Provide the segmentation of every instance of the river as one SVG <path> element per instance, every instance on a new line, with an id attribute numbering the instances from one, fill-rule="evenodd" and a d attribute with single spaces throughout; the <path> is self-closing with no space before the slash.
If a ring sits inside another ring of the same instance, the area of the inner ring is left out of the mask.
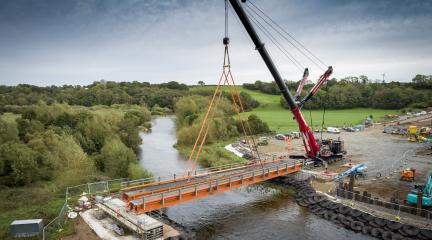
<path id="1" fill-rule="evenodd" d="M 296 204 L 291 194 L 278 186 L 270 183 L 263 183 L 215 195 L 211 197 L 184 203 L 167 209 L 166 214 L 172 219 L 195 232 L 198 239 L 333 239 L 373 239 L 367 236 L 354 233 L 316 216 Z M 140 133 L 143 142 L 140 148 L 140 165 L 156 175 L 165 175 L 174 173 L 184 169 L 186 161 L 173 146 L 176 142 L 175 125 L 175 118 L 171 116 L 155 118 L 152 122 L 152 131 L 148 133 Z"/>

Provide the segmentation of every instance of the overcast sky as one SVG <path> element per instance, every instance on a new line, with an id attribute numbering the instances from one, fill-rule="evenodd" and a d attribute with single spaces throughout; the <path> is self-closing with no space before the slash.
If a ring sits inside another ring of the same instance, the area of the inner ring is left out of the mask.
<path id="1" fill-rule="evenodd" d="M 88 84 L 101 79 L 116 81 L 144 81 L 155 83 L 173 81 L 194 84 L 201 79 L 208 84 L 215 84 L 222 68 L 224 25 L 224 0 L 169 1 L 157 0 L 5 0 L 0 0 L 0 85 L 13 85 L 24 83 L 39 85 Z M 325 63 L 334 67 L 334 77 L 365 75 L 372 79 L 381 79 L 384 72 L 388 81 L 410 81 L 416 73 L 432 75 L 432 1 L 400 0 L 331 0 L 253 0 L 255 4 L 293 35 Z M 231 63 L 234 76 L 239 83 L 261 80 L 268 81 L 273 79 L 231 10 L 229 25 Z M 298 80 L 303 74 L 261 34 L 284 79 Z M 286 49 L 296 57 L 302 66 L 310 67 L 312 80 L 323 73 L 287 43 L 283 42 Z"/>

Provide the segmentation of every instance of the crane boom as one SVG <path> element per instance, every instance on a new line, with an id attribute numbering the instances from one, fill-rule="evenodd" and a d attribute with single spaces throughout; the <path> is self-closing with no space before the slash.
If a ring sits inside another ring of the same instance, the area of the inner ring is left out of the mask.
<path id="1" fill-rule="evenodd" d="M 294 97 L 296 101 L 299 101 L 300 100 L 300 96 L 304 86 L 307 80 L 309 73 L 308 69 L 307 67 L 304 71 L 304 73 L 302 79 L 299 84 L 295 94 Z"/>
<path id="2" fill-rule="evenodd" d="M 265 47 L 254 28 L 244 10 L 240 4 L 238 0 L 229 0 L 230 3 L 253 42 L 257 50 L 261 56 L 274 79 L 277 85 L 289 107 L 294 116 L 294 118 L 298 124 L 300 132 L 301 132 L 307 157 L 312 158 L 318 157 L 320 151 L 320 147 L 316 141 L 314 136 L 307 123 L 302 115 L 301 110 L 301 106 L 298 105 L 288 89 Z M 331 74 L 331 67 L 330 67 L 323 76 L 326 78 Z"/>

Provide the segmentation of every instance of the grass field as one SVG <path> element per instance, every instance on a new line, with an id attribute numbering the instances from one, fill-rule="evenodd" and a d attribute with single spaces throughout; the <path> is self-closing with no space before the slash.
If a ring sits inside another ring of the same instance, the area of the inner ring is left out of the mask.
<path id="1" fill-rule="evenodd" d="M 282 108 L 280 104 L 280 95 L 275 95 L 265 94 L 257 91 L 253 91 L 238 87 L 239 91 L 244 91 L 250 94 L 255 99 L 260 102 L 260 106 L 252 111 L 244 114 L 246 115 L 255 114 L 270 125 L 271 130 L 278 132 L 294 131 L 299 129 L 296 123 L 293 119 L 291 112 L 287 109 Z M 375 120 L 379 120 L 387 114 L 394 114 L 399 113 L 399 110 L 378 109 L 368 108 L 357 108 L 353 109 L 333 110 L 325 110 L 324 126 L 333 126 L 354 125 L 361 124 L 365 118 L 372 114 Z M 323 120 L 323 110 L 303 110 L 304 117 L 313 128 L 320 128 Z M 202 87 L 195 87 L 190 90 L 193 91 L 201 89 L 210 90 L 214 90 L 215 86 L 206 86 Z M 222 90 L 228 91 L 228 87 L 223 87 Z"/>

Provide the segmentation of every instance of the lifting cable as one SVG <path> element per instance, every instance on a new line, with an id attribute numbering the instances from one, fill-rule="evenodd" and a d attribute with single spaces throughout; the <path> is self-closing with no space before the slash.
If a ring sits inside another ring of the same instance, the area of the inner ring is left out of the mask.
<path id="1" fill-rule="evenodd" d="M 249 10 L 245 8 L 245 12 L 248 13 L 251 21 L 275 46 L 280 52 L 284 55 L 297 67 L 300 72 L 303 72 L 304 68 L 300 62 L 290 53 L 289 52 L 273 35 L 263 24 L 259 22 L 259 20 L 254 17 L 255 16 L 251 14 Z"/>
<path id="2" fill-rule="evenodd" d="M 319 58 L 308 49 L 299 41 L 291 34 L 282 27 L 275 21 L 257 6 L 251 1 L 249 0 L 245 6 L 253 12 L 264 21 L 268 25 L 291 45 L 298 50 L 301 54 L 307 58 L 319 68 L 322 70 L 326 70 L 322 66 L 326 67 L 329 65 L 327 65 Z M 293 40 L 292 41 L 288 39 L 288 37 Z M 287 36 L 283 35 L 284 32 Z M 294 45 L 297 44 L 298 46 Z M 251 6 L 248 5 L 250 4 Z"/>
<path id="3" fill-rule="evenodd" d="M 241 97 L 235 83 L 230 67 L 230 61 L 228 47 L 229 43 L 228 32 L 228 4 L 225 0 L 225 36 L 223 40 L 225 47 L 224 51 L 223 70 L 215 90 L 213 94 L 206 113 L 201 124 L 201 126 L 186 164 L 183 176 L 190 175 L 190 173 L 196 170 L 198 160 L 207 137 L 211 122 L 209 122 L 209 119 L 213 119 L 218 105 L 220 101 L 223 91 L 219 91 L 221 87 L 227 85 L 230 90 L 230 96 L 236 112 L 239 123 L 240 122 L 245 139 L 252 154 L 255 150 L 258 159 L 263 167 L 256 143 L 252 135 L 252 131 L 249 123 L 247 119 L 244 121 L 241 116 L 241 113 L 244 113 L 244 109 Z M 249 136 L 251 138 L 253 146 L 250 145 L 250 141 L 246 139 Z M 197 151 L 198 142 L 200 144 Z M 223 85 L 221 84 L 223 80 Z"/>
<path id="4" fill-rule="evenodd" d="M 289 53 L 287 49 L 280 43 L 264 25 L 264 22 L 268 26 L 281 37 L 285 40 L 300 53 L 310 61 L 321 70 L 325 70 L 327 66 L 325 63 L 308 49 L 299 41 L 291 34 L 282 27 L 268 15 L 250 0 L 245 3 L 245 10 L 248 14 L 250 16 L 251 22 L 255 24 L 257 28 L 261 30 L 278 49 L 298 68 L 302 67 L 299 61 L 295 59 L 293 55 Z M 328 85 L 326 81 L 326 95 L 324 100 L 323 107 L 323 113 L 321 127 L 321 143 L 322 141 L 322 133 L 324 126 L 325 122 L 326 104 L 329 100 Z M 310 119 L 312 128 L 313 130 L 313 124 L 312 115 L 310 109 Z"/>

